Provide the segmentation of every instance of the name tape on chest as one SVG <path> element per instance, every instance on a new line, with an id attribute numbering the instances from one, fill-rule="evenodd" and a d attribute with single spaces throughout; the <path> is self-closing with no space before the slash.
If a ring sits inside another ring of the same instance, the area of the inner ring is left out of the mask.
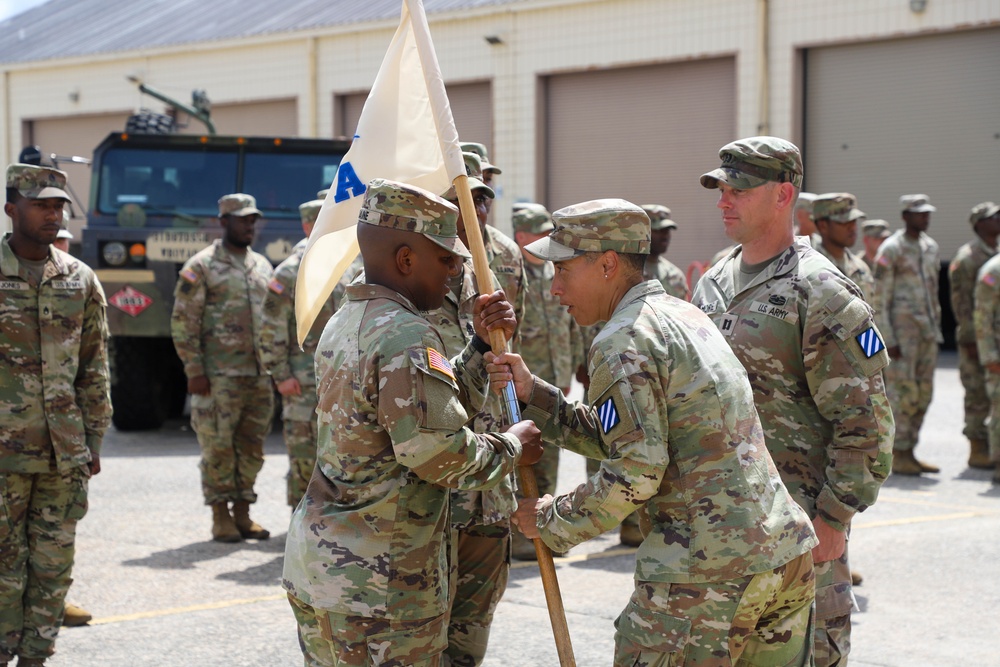
<path id="1" fill-rule="evenodd" d="M 718 302 L 712 302 L 710 303 L 702 303 L 698 306 L 702 312 L 708 315 L 715 313 L 718 309 Z"/>
<path id="2" fill-rule="evenodd" d="M 618 410 L 613 397 L 609 397 L 598 409 L 598 416 L 603 434 L 608 434 L 620 421 Z"/>
<path id="3" fill-rule="evenodd" d="M 784 297 L 778 297 L 782 301 L 782 305 L 775 305 L 775 296 L 769 302 L 753 301 L 750 306 L 750 311 L 756 313 L 762 314 L 784 321 L 792 323 L 797 322 L 798 318 L 798 314 L 795 310 L 788 308 L 784 301 Z"/>
<path id="4" fill-rule="evenodd" d="M 20 281 L 0 281 L 0 290 L 9 290 L 24 291 L 29 289 L 30 287 L 28 283 Z"/>
<path id="5" fill-rule="evenodd" d="M 435 348 L 428 347 L 427 352 L 428 364 L 430 368 L 440 372 L 454 380 L 456 379 L 450 362 L 439 352 Z"/>
<path id="6" fill-rule="evenodd" d="M 869 327 L 866 331 L 855 337 L 867 359 L 870 358 L 885 348 L 885 345 L 878 335 L 874 327 Z"/>
<path id="7" fill-rule="evenodd" d="M 50 282 L 54 289 L 76 290 L 83 289 L 83 282 L 76 280 L 54 280 Z"/>

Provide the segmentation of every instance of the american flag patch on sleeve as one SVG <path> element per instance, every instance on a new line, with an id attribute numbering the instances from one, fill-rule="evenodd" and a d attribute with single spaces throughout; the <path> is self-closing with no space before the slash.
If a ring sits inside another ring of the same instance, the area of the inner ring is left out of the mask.
<path id="1" fill-rule="evenodd" d="M 198 281 L 198 274 L 189 268 L 185 268 L 180 272 L 180 276 L 185 280 L 193 284 Z"/>
<path id="2" fill-rule="evenodd" d="M 454 380 L 456 379 L 451 365 L 447 358 L 446 358 L 434 348 L 428 347 L 427 352 L 428 363 L 429 367 L 442 373 Z"/>
<path id="3" fill-rule="evenodd" d="M 268 284 L 268 288 L 273 292 L 279 295 L 283 294 L 285 290 L 285 286 L 276 279 L 272 279 Z"/>
<path id="4" fill-rule="evenodd" d="M 982 277 L 982 282 L 989 286 L 993 286 L 997 280 L 993 274 L 987 273 Z"/>

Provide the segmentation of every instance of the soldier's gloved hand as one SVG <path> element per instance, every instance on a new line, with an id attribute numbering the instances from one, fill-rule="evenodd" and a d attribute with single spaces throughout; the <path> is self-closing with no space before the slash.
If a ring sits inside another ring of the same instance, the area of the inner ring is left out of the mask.
<path id="1" fill-rule="evenodd" d="M 522 453 L 519 461 L 519 465 L 532 465 L 540 459 L 543 452 L 543 445 L 540 431 L 532 421 L 528 420 L 524 420 L 513 425 L 507 429 L 507 433 L 515 435 L 521 443 Z"/>
<path id="2" fill-rule="evenodd" d="M 188 391 L 190 394 L 203 395 L 208 395 L 210 392 L 210 384 L 209 379 L 203 375 L 189 378 L 187 385 Z"/>
<path id="3" fill-rule="evenodd" d="M 508 382 L 513 381 L 517 398 L 523 403 L 527 403 L 530 397 L 534 382 L 533 377 L 520 355 L 508 352 L 502 354 L 498 356 L 488 351 L 484 356 L 487 366 L 487 371 L 490 375 L 490 381 L 491 389 L 498 393 L 506 386 Z"/>
<path id="4" fill-rule="evenodd" d="M 494 329 L 501 329 L 504 333 L 505 340 L 509 340 L 513 337 L 517 324 L 513 308 L 502 290 L 498 290 L 491 295 L 479 295 L 474 303 L 473 313 L 474 317 L 473 323 L 477 337 L 486 342 L 490 342 L 490 331 Z"/>

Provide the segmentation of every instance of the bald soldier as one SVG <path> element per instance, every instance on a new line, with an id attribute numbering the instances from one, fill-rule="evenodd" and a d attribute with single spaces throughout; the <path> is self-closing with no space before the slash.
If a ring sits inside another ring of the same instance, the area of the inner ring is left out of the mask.
<path id="1" fill-rule="evenodd" d="M 802 238 L 793 236 L 793 210 L 804 175 L 799 148 L 782 138 L 762 136 L 738 140 L 720 148 L 721 166 L 701 176 L 702 187 L 719 190 L 717 204 L 727 236 L 741 245 L 700 278 L 692 302 L 713 319 L 748 373 L 769 450 L 793 498 L 808 512 L 820 543 L 812 552 L 816 567 L 816 631 L 813 639 L 817 666 L 845 665 L 850 648 L 850 616 L 854 603 L 848 557 L 848 535 L 853 516 L 873 504 L 890 469 L 893 421 L 881 371 L 889 361 L 871 310 L 859 289 Z"/>
<path id="2" fill-rule="evenodd" d="M 687 279 L 683 271 L 666 258 L 666 253 L 669 249 L 672 232 L 678 228 L 677 223 L 673 220 L 671 210 L 664 205 L 652 204 L 641 206 L 651 221 L 651 247 L 644 269 L 644 276 L 648 279 L 654 279 L 661 283 L 666 293 L 679 299 L 686 300 L 689 292 Z"/>
<path id="3" fill-rule="evenodd" d="M 857 239 L 857 225 L 866 218 L 864 212 L 857 208 L 856 198 L 848 193 L 827 193 L 816 196 L 813 201 L 812 214 L 820 240 L 814 247 L 856 285 L 860 288 L 866 301 L 871 302 L 874 289 L 874 279 L 870 270 L 861 258 L 854 254 L 851 249 Z"/>
<path id="4" fill-rule="evenodd" d="M 643 280 L 643 268 L 650 245 L 650 222 L 641 208 L 621 199 L 604 199 L 569 206 L 553 213 L 555 228 L 547 237 L 527 246 L 527 251 L 558 266 L 551 289 L 581 326 L 606 320 L 589 353 L 590 385 L 587 404 L 569 401 L 563 392 L 530 373 L 520 356 L 502 355 L 491 372 L 513 380 L 517 396 L 540 427 L 545 441 L 600 461 L 600 473 L 567 495 L 522 500 L 514 521 L 527 537 L 540 539 L 559 552 L 611 529 L 637 510 L 649 527 L 636 555 L 635 588 L 628 605 L 615 621 L 615 667 L 642 665 L 811 665 L 813 579 L 810 549 L 817 543 L 807 515 L 790 497 L 768 453 L 745 371 L 711 321 L 691 304 L 667 295 L 657 280 Z"/>
<path id="5" fill-rule="evenodd" d="M 345 301 L 323 331 L 317 350 L 316 373 L 319 380 L 319 441 L 316 467 L 303 500 L 294 511 L 286 542 L 283 579 L 297 623 L 306 665 L 330 667 L 438 667 L 448 642 L 448 622 L 458 545 L 449 524 L 449 487 L 470 490 L 490 489 L 509 477 L 519 459 L 532 464 L 541 453 L 537 429 L 529 422 L 516 423 L 505 433 L 477 434 L 464 426 L 485 402 L 487 380 L 481 354 L 488 349 L 488 328 L 502 327 L 509 336 L 514 326 L 512 310 L 499 293 L 476 298 L 472 342 L 450 361 L 439 334 L 420 313 L 441 307 L 448 283 L 468 253 L 456 234 L 457 209 L 426 190 L 376 178 L 368 185 L 357 231 L 366 280 L 348 286 Z"/>
<path id="6" fill-rule="evenodd" d="M 289 257 L 276 267 L 264 300 L 262 326 L 260 335 L 261 361 L 271 376 L 277 391 L 281 395 L 283 434 L 289 458 L 289 471 L 286 478 L 287 503 L 292 507 L 296 506 L 304 493 L 315 462 L 316 436 L 316 422 L 315 411 L 317 403 L 314 358 L 317 343 L 323 328 L 336 309 L 336 291 L 326 300 L 301 347 L 298 343 L 294 306 L 296 280 L 303 255 L 323 202 L 319 199 L 300 204 L 299 209 L 304 238 L 297 243 Z"/>

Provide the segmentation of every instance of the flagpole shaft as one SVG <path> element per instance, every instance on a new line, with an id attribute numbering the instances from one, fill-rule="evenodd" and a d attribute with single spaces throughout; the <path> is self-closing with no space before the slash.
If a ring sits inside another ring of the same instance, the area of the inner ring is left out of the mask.
<path id="1" fill-rule="evenodd" d="M 551 551 L 540 538 L 533 540 L 550 618 L 561 667 L 576 667 L 564 609 Z M 463 174 L 453 179 L 472 258 L 479 294 L 490 294 L 494 291 L 482 233 L 478 220 L 467 175 Z M 535 498 L 539 496 L 534 470 L 530 466 L 518 465 L 518 475 L 521 489 L 525 497 Z M 490 343 L 494 354 L 505 352 L 507 343 L 502 330 L 495 329 L 490 332 Z"/>

